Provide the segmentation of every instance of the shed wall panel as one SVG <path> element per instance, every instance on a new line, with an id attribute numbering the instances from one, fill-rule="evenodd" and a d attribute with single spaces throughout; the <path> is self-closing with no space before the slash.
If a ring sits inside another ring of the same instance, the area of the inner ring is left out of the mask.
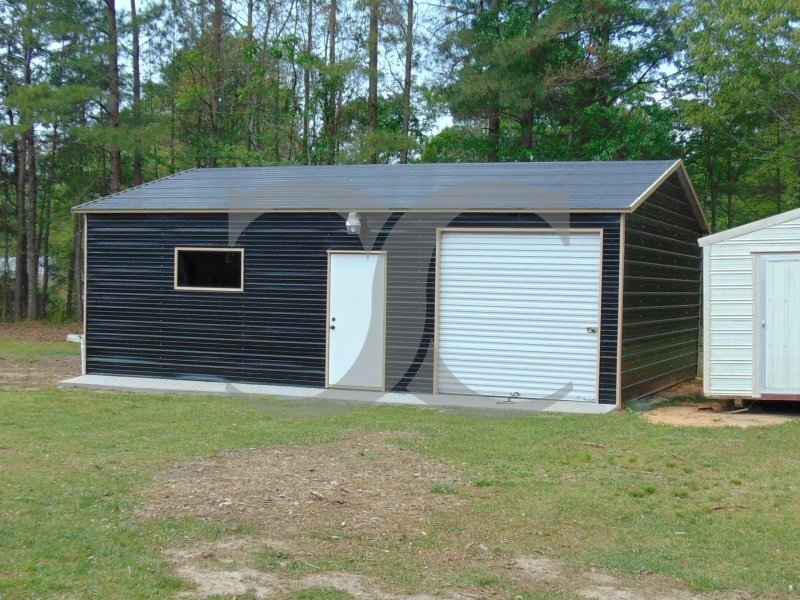
<path id="1" fill-rule="evenodd" d="M 88 214 L 87 299 L 87 373 L 247 382 L 322 387 L 325 381 L 327 270 L 327 250 L 363 250 L 359 238 L 345 234 L 344 219 L 340 214 L 266 214 L 251 222 L 235 245 L 245 248 L 245 292 L 174 291 L 173 286 L 174 247 L 225 247 L 228 243 L 228 222 L 226 214 L 192 214 Z M 437 225 L 454 227 L 549 227 L 541 218 L 531 214 L 464 214 L 452 219 L 447 215 L 411 214 L 363 215 L 364 226 L 376 236 L 375 248 L 388 252 L 386 389 L 425 393 L 433 390 L 433 342 L 435 311 L 435 231 Z M 604 229 L 603 244 L 599 401 L 616 402 L 619 215 L 572 215 L 572 227 Z"/>
<path id="2" fill-rule="evenodd" d="M 754 253 L 800 251 L 800 219 L 793 219 L 788 221 L 710 244 L 703 249 L 706 298 L 704 302 L 704 394 L 712 396 L 752 397 L 754 389 L 754 362 L 755 342 L 753 334 L 753 323 L 755 306 L 754 273 Z"/>
<path id="3" fill-rule="evenodd" d="M 633 213 L 626 217 L 622 340 L 621 390 L 622 400 L 627 401 L 663 388 L 696 375 L 698 363 L 698 346 L 701 306 L 701 260 L 697 238 L 703 233 L 678 177 L 676 173 L 666 181 Z"/>

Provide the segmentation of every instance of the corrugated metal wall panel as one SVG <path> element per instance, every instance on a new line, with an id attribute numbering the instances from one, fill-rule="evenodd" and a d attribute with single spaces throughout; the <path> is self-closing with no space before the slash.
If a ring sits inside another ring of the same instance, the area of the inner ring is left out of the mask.
<path id="1" fill-rule="evenodd" d="M 173 252 L 175 246 L 224 247 L 228 242 L 228 223 L 226 215 L 181 214 L 161 215 L 90 214 L 88 220 L 87 368 L 90 373 L 222 380 L 289 385 L 324 386 L 327 271 L 327 249 L 362 250 L 358 237 L 346 236 L 343 217 L 337 214 L 271 214 L 260 217 L 249 226 L 237 244 L 245 248 L 245 291 L 241 293 L 173 291 Z M 435 224 L 443 222 L 440 215 L 394 215 L 390 217 L 362 215 L 366 228 L 380 222 L 375 248 L 388 251 L 387 318 L 387 389 L 425 393 L 433 390 L 433 345 L 435 304 L 435 252 Z M 600 363 L 600 401 L 614 403 L 616 395 L 616 366 L 619 235 L 619 215 L 574 215 L 572 227 L 604 228 Z M 464 214 L 445 224 L 470 227 L 547 227 L 541 219 L 532 214 Z"/>
<path id="2" fill-rule="evenodd" d="M 228 223 L 226 215 L 89 215 L 87 334 L 87 371 L 97 373 L 305 385 L 324 385 L 327 248 L 332 245 L 356 249 L 359 241 L 346 235 L 340 215 L 290 216 L 273 215 L 260 218 L 246 230 L 236 245 L 245 248 L 245 292 L 174 291 L 173 286 L 173 252 L 175 246 L 224 247 L 228 245 Z"/>
<path id="3" fill-rule="evenodd" d="M 547 397 L 571 387 L 563 399 L 595 401 L 597 396 L 598 334 L 587 333 L 587 328 L 599 328 L 601 238 L 599 233 L 573 233 L 567 246 L 555 232 L 527 233 L 461 232 L 449 231 L 442 234 L 439 250 L 439 391 L 443 393 L 471 393 L 506 396 L 516 393 L 523 397 Z"/>
<path id="4" fill-rule="evenodd" d="M 626 216 L 622 346 L 622 400 L 627 401 L 663 388 L 696 375 L 698 364 L 698 346 L 701 303 L 701 269 L 700 250 L 696 240 L 702 232 L 676 174 L 664 182 L 633 214 Z"/>

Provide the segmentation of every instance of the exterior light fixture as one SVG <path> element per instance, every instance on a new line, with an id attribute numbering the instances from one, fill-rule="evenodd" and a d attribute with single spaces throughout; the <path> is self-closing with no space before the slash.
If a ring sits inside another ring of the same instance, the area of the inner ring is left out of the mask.
<path id="1" fill-rule="evenodd" d="M 362 225 L 361 221 L 360 216 L 357 212 L 349 212 L 346 222 L 346 230 L 348 235 L 359 235 Z"/>

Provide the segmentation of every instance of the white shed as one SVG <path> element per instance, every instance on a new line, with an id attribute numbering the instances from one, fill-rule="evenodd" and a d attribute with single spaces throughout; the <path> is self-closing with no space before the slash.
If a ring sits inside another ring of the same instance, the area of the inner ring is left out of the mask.
<path id="1" fill-rule="evenodd" d="M 703 364 L 704 395 L 711 397 L 749 398 L 767 400 L 800 400 L 800 208 L 699 239 L 703 254 L 704 357 Z"/>

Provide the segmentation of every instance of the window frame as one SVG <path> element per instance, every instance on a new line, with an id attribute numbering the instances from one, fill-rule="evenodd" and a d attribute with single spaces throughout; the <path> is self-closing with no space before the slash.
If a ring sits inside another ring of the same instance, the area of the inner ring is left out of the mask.
<path id="1" fill-rule="evenodd" d="M 234 247 L 193 247 L 180 246 L 174 248 L 173 271 L 173 289 L 177 291 L 218 292 L 229 293 L 244 292 L 245 262 L 245 249 Z M 235 252 L 240 254 L 240 285 L 238 288 L 230 287 L 212 287 L 190 286 L 180 286 L 178 278 L 179 274 L 179 252 L 203 252 L 230 253 Z"/>

